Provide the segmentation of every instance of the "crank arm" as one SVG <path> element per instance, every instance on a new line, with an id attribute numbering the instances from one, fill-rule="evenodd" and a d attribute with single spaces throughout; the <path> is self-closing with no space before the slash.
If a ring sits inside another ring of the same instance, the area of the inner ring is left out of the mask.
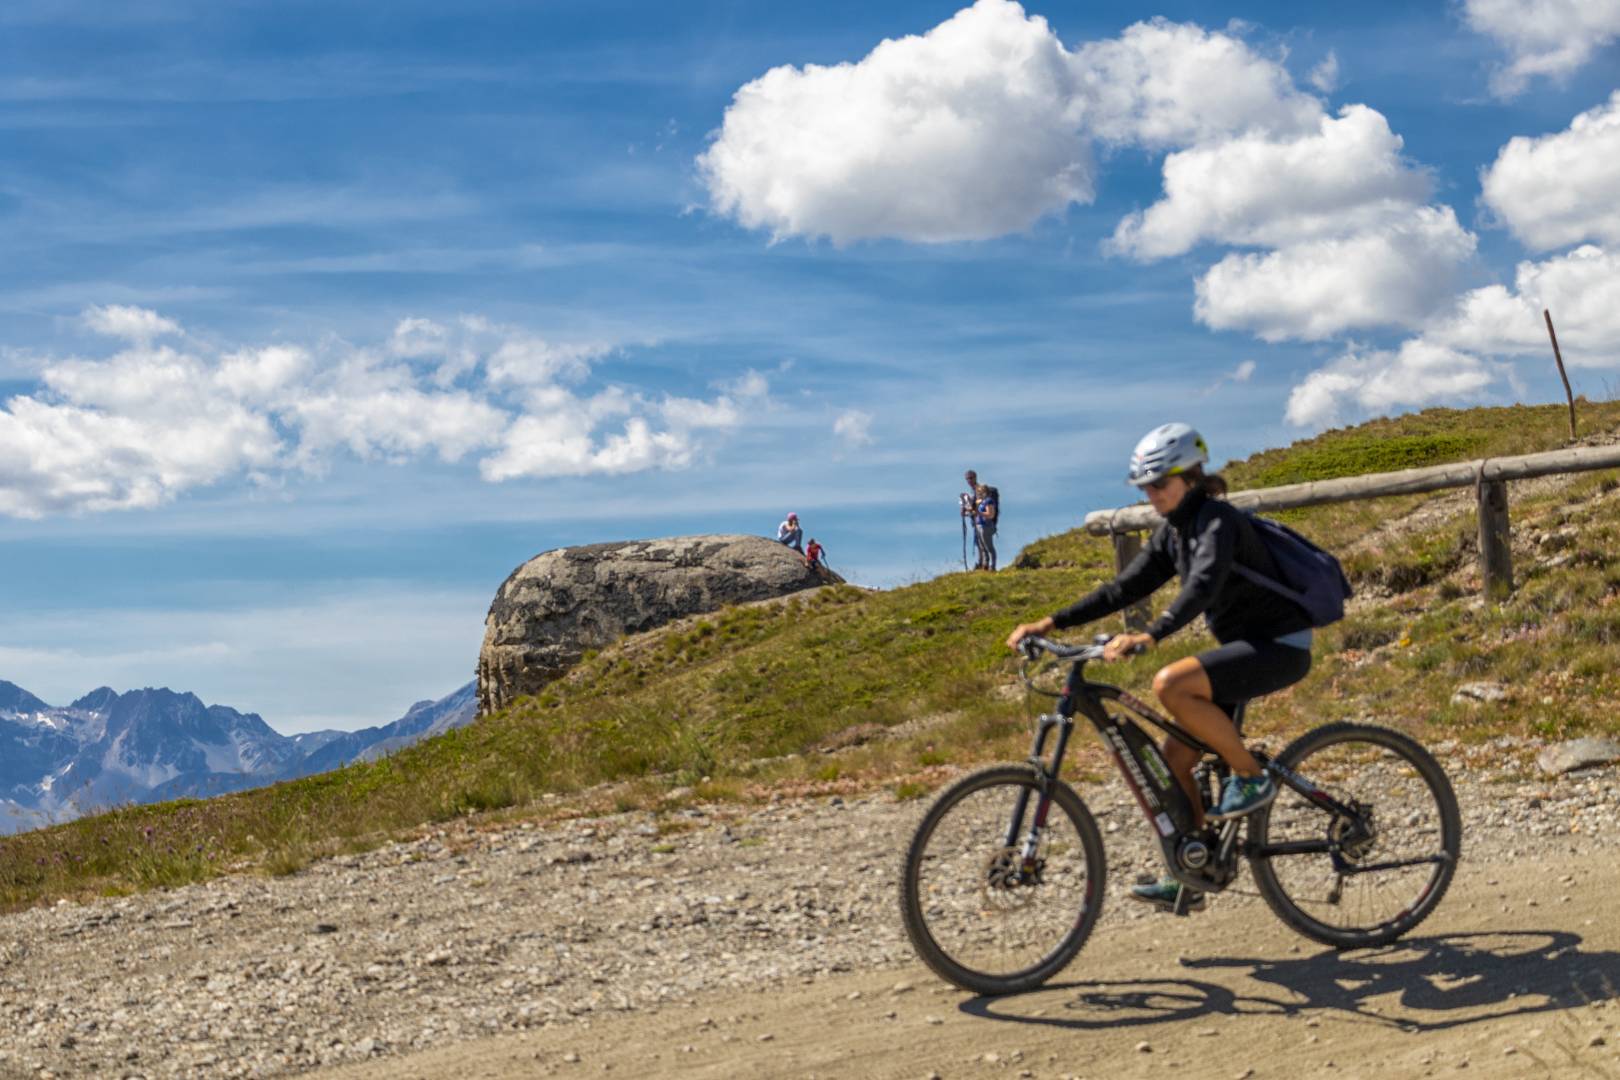
<path id="1" fill-rule="evenodd" d="M 1284 856 L 1329 853 L 1334 851 L 1334 846 L 1329 840 L 1301 840 L 1260 846 L 1252 844 L 1245 845 L 1242 854 L 1249 859 Z"/>

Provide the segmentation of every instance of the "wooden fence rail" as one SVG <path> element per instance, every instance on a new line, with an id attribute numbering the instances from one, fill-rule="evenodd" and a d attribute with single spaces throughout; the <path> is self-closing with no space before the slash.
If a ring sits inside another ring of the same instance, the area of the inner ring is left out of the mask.
<path id="1" fill-rule="evenodd" d="M 1235 492 L 1228 499 L 1236 506 L 1259 512 L 1474 486 L 1477 493 L 1481 572 L 1487 594 L 1498 598 L 1510 594 L 1513 587 L 1510 551 L 1507 481 L 1620 467 L 1620 445 L 1552 451 Z M 1148 505 L 1139 505 L 1087 513 L 1083 526 L 1089 534 L 1114 537 L 1116 567 L 1121 568 L 1141 549 L 1140 533 L 1155 528 L 1162 519 Z M 1128 626 L 1145 623 L 1145 607 L 1126 612 Z"/>

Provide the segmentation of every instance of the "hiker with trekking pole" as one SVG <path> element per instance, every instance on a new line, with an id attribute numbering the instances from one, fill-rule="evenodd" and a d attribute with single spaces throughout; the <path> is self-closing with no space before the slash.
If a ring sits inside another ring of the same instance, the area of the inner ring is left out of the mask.
<path id="1" fill-rule="evenodd" d="M 959 494 L 959 509 L 962 522 L 962 558 L 964 570 L 993 570 L 997 567 L 994 537 L 999 523 L 1000 505 L 998 489 L 993 486 L 979 483 L 976 472 L 970 468 L 964 475 L 968 490 Z M 976 557 L 975 566 L 969 567 L 967 561 L 967 536 L 971 527 Z"/>

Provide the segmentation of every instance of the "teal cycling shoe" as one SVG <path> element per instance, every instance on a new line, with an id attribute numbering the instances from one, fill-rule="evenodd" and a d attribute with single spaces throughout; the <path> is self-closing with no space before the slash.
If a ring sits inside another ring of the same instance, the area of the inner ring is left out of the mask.
<path id="1" fill-rule="evenodd" d="M 1224 821 L 1244 816 L 1269 804 L 1277 795 L 1277 787 L 1268 775 L 1263 774 L 1255 777 L 1230 776 L 1225 783 L 1219 805 L 1207 814 L 1208 819 L 1214 821 Z"/>
<path id="2" fill-rule="evenodd" d="M 1188 894 L 1182 908 L 1182 912 L 1202 910 L 1207 906 L 1204 894 L 1196 890 L 1189 889 L 1173 878 L 1164 878 L 1157 882 L 1138 885 L 1132 888 L 1130 895 L 1133 899 L 1150 905 L 1160 910 L 1172 912 L 1176 910 L 1178 898 L 1182 890 L 1186 888 Z"/>

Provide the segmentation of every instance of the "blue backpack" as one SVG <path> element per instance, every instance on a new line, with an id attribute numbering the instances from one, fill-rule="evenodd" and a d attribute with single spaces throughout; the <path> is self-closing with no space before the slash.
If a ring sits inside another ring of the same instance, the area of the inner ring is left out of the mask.
<path id="1" fill-rule="evenodd" d="M 1277 580 L 1235 563 L 1232 570 L 1251 582 L 1290 599 L 1304 610 L 1313 627 L 1324 627 L 1343 618 L 1345 601 L 1354 594 L 1338 559 L 1288 527 L 1248 511 L 1244 511 L 1276 563 L 1281 580 Z"/>

